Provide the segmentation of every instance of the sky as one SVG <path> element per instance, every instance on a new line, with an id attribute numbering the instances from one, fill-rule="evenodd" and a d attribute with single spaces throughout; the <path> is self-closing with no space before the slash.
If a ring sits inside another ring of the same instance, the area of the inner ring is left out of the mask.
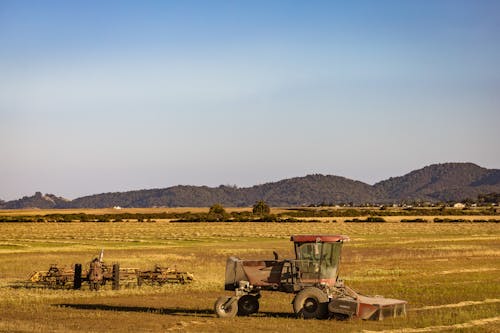
<path id="1" fill-rule="evenodd" d="M 500 2 L 492 0 L 356 1 L 190 1 L 20 1 L 0 0 L 0 199 L 11 200 L 40 191 L 71 199 L 97 193 L 187 185 L 234 185 L 245 187 L 310 174 L 333 174 L 372 184 L 392 176 L 399 176 L 430 164 L 449 162 L 472 162 L 487 168 L 500 168 Z"/>

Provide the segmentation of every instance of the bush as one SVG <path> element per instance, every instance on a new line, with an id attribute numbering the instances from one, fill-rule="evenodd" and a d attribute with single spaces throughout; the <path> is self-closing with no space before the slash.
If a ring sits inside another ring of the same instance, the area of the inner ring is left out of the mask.
<path id="1" fill-rule="evenodd" d="M 209 214 L 217 215 L 221 215 L 226 214 L 226 212 L 223 206 L 217 203 L 217 204 L 212 205 L 209 210 Z"/>
<path id="2" fill-rule="evenodd" d="M 227 220 L 229 216 L 226 212 L 223 206 L 219 204 L 215 204 L 210 207 L 208 214 L 207 221 L 210 222 L 223 221 Z"/>
<path id="3" fill-rule="evenodd" d="M 270 208 L 264 201 L 260 200 L 253 205 L 253 211 L 252 209 L 253 214 L 261 216 L 264 215 L 269 215 L 270 213 Z"/>
<path id="4" fill-rule="evenodd" d="M 499 223 L 500 221 L 500 219 L 491 219 L 487 220 L 483 219 L 475 219 L 471 222 L 478 223 Z"/>
<path id="5" fill-rule="evenodd" d="M 414 219 L 402 219 L 401 222 L 406 223 L 425 223 L 429 221 L 426 220 L 421 218 L 418 218 Z"/>
<path id="6" fill-rule="evenodd" d="M 356 218 L 349 220 L 345 220 L 345 222 L 358 222 L 362 223 L 367 222 L 386 222 L 384 218 L 376 216 L 375 217 L 371 216 L 363 220 L 363 219 Z"/>
<path id="7" fill-rule="evenodd" d="M 462 223 L 471 222 L 471 220 L 463 219 L 455 219 L 443 218 L 445 219 L 438 218 L 434 218 L 434 222 L 437 223 Z"/>

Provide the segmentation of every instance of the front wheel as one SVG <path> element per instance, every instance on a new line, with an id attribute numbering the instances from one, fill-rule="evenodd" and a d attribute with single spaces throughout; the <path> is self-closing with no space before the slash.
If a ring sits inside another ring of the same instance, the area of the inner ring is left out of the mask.
<path id="1" fill-rule="evenodd" d="M 234 299 L 232 298 L 234 297 L 228 297 L 222 296 L 224 297 L 219 297 L 215 303 L 214 308 L 214 310 L 216 314 L 219 318 L 230 318 L 235 317 L 238 311 L 238 301 Z"/>
<path id="2" fill-rule="evenodd" d="M 295 314 L 300 318 L 309 319 L 315 318 L 319 319 L 323 319 L 327 316 L 328 312 L 328 298 L 326 294 L 318 288 L 312 287 L 308 287 L 299 292 L 295 297 L 293 301 L 293 306 Z"/>

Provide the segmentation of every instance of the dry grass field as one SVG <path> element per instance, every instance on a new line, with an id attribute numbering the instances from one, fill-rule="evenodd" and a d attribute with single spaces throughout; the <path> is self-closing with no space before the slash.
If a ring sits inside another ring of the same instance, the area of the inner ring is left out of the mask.
<path id="1" fill-rule="evenodd" d="M 165 212 L 170 213 L 180 213 L 188 211 L 195 213 L 203 212 L 207 212 L 209 208 L 199 207 L 166 208 L 163 207 L 159 208 L 124 208 L 116 209 L 112 208 L 92 209 L 87 208 L 83 209 L 52 209 L 48 210 L 40 209 L 16 209 L 0 210 L 0 216 L 31 215 L 56 214 L 75 214 L 82 213 L 99 215 L 100 214 L 110 214 L 129 213 L 134 214 L 139 213 L 161 213 Z M 226 208 L 227 212 L 238 211 L 252 211 L 252 208 Z"/>
<path id="2" fill-rule="evenodd" d="M 118 223 L 0 223 L 0 332 L 153 332 L 309 332 L 336 331 L 349 332 L 372 331 L 395 332 L 498 332 L 500 327 L 500 225 L 496 223 L 389 223 L 398 221 L 398 217 L 389 217 L 386 223 L 344 223 L 342 219 L 326 218 L 317 223 L 173 223 L 166 221 L 151 223 L 126 222 Z M 227 293 L 223 291 L 224 268 L 227 256 L 232 255 L 250 259 L 271 258 L 273 249 L 283 257 L 294 257 L 289 235 L 301 233 L 347 234 L 352 238 L 344 247 L 340 274 L 347 284 L 360 292 L 407 300 L 409 304 L 407 318 L 389 319 L 380 322 L 353 320 L 343 322 L 332 320 L 300 320 L 294 318 L 291 303 L 293 295 L 264 291 L 259 314 L 227 320 L 216 318 L 212 310 L 216 298 Z M 188 285 L 178 285 L 131 287 L 115 291 L 105 288 L 98 292 L 15 287 L 17 282 L 24 280 L 33 270 L 46 270 L 52 262 L 69 267 L 78 262 L 87 263 L 104 248 L 106 263 L 118 262 L 124 267 L 150 269 L 155 263 L 193 272 L 197 281 Z"/>

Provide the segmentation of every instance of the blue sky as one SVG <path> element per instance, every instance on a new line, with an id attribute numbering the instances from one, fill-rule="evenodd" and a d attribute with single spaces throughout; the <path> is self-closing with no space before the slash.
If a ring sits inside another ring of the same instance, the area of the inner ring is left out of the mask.
<path id="1" fill-rule="evenodd" d="M 0 199 L 9 200 L 40 191 L 72 198 L 89 194 L 185 184 L 216 186 L 223 184 L 247 186 L 313 173 L 334 174 L 370 183 L 406 173 L 429 164 L 445 162 L 473 162 L 488 168 L 500 168 L 500 2 L 494 1 L 145 1 L 0 1 Z"/>

